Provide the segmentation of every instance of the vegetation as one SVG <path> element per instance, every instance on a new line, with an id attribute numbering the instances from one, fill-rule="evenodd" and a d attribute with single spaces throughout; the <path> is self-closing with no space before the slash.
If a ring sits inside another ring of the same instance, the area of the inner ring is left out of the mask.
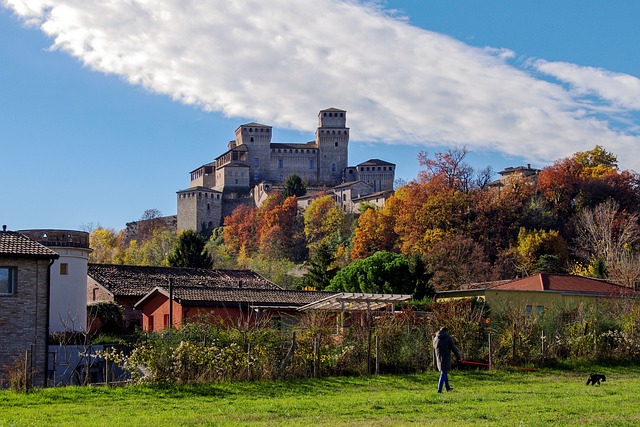
<path id="1" fill-rule="evenodd" d="M 450 376 L 455 392 L 436 394 L 437 372 L 431 371 L 417 375 L 352 377 L 197 385 L 137 386 L 113 388 L 90 388 L 70 387 L 38 390 L 29 394 L 19 394 L 7 391 L 0 392 L 0 426 L 24 426 L 37 425 L 74 426 L 79 424 L 120 426 L 171 425 L 193 426 L 200 425 L 232 426 L 241 425 L 263 426 L 272 425 L 307 426 L 392 426 L 415 425 L 496 426 L 512 425 L 535 426 L 558 425 L 601 426 L 607 425 L 632 426 L 640 423 L 636 402 L 640 396 L 640 368 L 636 366 L 610 366 L 600 367 L 591 365 L 549 370 L 489 370 L 453 371 Z M 600 386 L 585 386 L 586 379 L 591 370 L 607 375 L 607 381 Z"/>
<path id="2" fill-rule="evenodd" d="M 516 172 L 501 179 L 499 185 L 489 185 L 492 171 L 490 167 L 477 172 L 466 163 L 467 148 L 452 149 L 444 153 L 419 153 L 418 160 L 423 168 L 415 179 L 399 187 L 382 208 L 366 205 L 359 213 L 348 214 L 336 205 L 331 195 L 320 195 L 308 206 L 303 215 L 298 214 L 297 196 L 303 194 L 304 186 L 300 178 L 293 175 L 288 178 L 283 193 L 275 192 L 258 208 L 242 205 L 224 220 L 224 227 L 214 231 L 205 247 L 216 268 L 251 268 L 286 287 L 326 289 L 340 270 L 347 269 L 341 277 L 357 267 L 358 263 L 380 252 L 397 254 L 411 264 L 421 266 L 419 275 L 413 274 L 413 279 L 420 283 L 416 295 L 420 299 L 427 289 L 443 290 L 454 289 L 463 284 L 521 277 L 543 271 L 598 276 L 632 288 L 640 279 L 640 178 L 636 173 L 619 169 L 616 156 L 597 145 L 592 149 L 558 160 L 532 177 Z M 91 233 L 92 261 L 146 265 L 169 265 L 169 256 L 178 243 L 177 237 L 164 229 L 157 210 L 146 210 L 140 223 L 140 239 L 126 241 L 122 233 L 98 228 Z"/>

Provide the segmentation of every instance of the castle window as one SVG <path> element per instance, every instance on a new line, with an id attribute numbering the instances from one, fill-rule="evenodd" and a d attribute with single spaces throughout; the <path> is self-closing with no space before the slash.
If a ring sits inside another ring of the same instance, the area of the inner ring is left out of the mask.
<path id="1" fill-rule="evenodd" d="M 335 147 L 338 147 L 338 143 L 337 140 L 335 143 Z"/>
<path id="2" fill-rule="evenodd" d="M 283 174 L 279 174 L 278 177 L 279 180 L 283 180 L 284 177 Z"/>
<path id="3" fill-rule="evenodd" d="M 250 140 L 250 142 L 254 142 L 254 137 L 251 137 Z"/>
<path id="4" fill-rule="evenodd" d="M 337 164 L 333 163 L 331 165 L 331 170 L 332 172 L 336 172 L 336 165 Z"/>
<path id="5" fill-rule="evenodd" d="M 265 130 L 262 128 L 261 127 L 260 132 L 263 132 Z"/>
<path id="6" fill-rule="evenodd" d="M 258 181 L 259 180 L 259 176 L 258 172 L 255 172 L 254 175 L 254 181 Z"/>
<path id="7" fill-rule="evenodd" d="M 332 113 L 329 113 L 329 117 L 332 117 Z"/>
<path id="8" fill-rule="evenodd" d="M 249 132 L 253 132 L 253 129 L 251 128 L 249 128 Z"/>
<path id="9" fill-rule="evenodd" d="M 283 168 L 283 159 L 278 159 L 278 168 Z"/>
<path id="10" fill-rule="evenodd" d="M 256 157 L 254 159 L 254 166 L 257 167 L 259 166 L 259 159 L 260 158 Z"/>
<path id="11" fill-rule="evenodd" d="M 314 161 L 315 160 L 311 159 L 309 161 L 309 169 L 314 169 Z"/>
<path id="12" fill-rule="evenodd" d="M 340 113 L 340 117 L 344 117 L 344 113 Z"/>
<path id="13" fill-rule="evenodd" d="M 338 135 L 341 135 L 341 131 L 338 131 Z"/>
<path id="14" fill-rule="evenodd" d="M 210 205 L 211 204 L 207 203 L 207 208 L 208 212 L 210 209 Z"/>
<path id="15" fill-rule="evenodd" d="M 335 129 L 333 132 L 332 130 L 332 134 L 335 135 L 336 133 Z"/>
<path id="16" fill-rule="evenodd" d="M 324 115 L 322 116 L 326 117 L 327 116 L 326 112 L 322 114 Z"/>

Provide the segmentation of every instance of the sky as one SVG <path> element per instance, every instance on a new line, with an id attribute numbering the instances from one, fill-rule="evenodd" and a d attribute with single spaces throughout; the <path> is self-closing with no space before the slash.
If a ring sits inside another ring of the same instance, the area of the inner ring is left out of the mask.
<path id="1" fill-rule="evenodd" d="M 469 163 L 478 169 L 490 166 L 497 172 L 506 167 L 530 164 L 541 169 L 559 159 L 600 145 L 618 156 L 620 168 L 640 171 L 640 2 L 636 0 L 539 0 L 531 3 L 508 0 L 301 1 L 281 0 L 163 0 L 0 0 L 0 223 L 13 230 L 37 228 L 84 229 L 101 226 L 119 230 L 151 208 L 168 215 L 176 214 L 176 191 L 189 187 L 189 172 L 221 155 L 240 124 L 255 122 L 273 126 L 273 142 L 306 142 L 314 139 L 318 111 L 333 106 L 347 111 L 351 166 L 375 157 L 397 164 L 396 178 L 412 180 L 419 172 L 418 152 L 435 153 L 467 146 Z"/>

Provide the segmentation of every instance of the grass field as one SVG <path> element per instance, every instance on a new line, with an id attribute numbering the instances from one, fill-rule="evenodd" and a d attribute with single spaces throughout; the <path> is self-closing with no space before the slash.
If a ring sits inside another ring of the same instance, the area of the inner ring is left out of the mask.
<path id="1" fill-rule="evenodd" d="M 162 387 L 134 386 L 113 388 L 95 387 L 74 387 L 42 389 L 28 394 L 0 391 L 0 426 L 195 426 L 199 425 L 220 426 L 244 425 L 257 426 L 390 426 L 413 425 L 498 426 L 586 425 L 591 426 L 640 426 L 640 366 L 598 368 L 594 370 L 607 374 L 607 382 L 598 387 L 584 385 L 590 369 L 521 371 L 452 371 L 450 379 L 454 392 L 436 394 L 437 372 L 418 375 L 326 378 L 325 379 L 221 384 L 202 386 L 172 386 Z"/>

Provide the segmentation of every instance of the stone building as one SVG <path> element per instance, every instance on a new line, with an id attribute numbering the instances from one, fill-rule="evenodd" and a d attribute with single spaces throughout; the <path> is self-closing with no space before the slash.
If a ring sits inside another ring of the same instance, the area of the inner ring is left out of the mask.
<path id="1" fill-rule="evenodd" d="M 240 204 L 255 204 L 257 200 L 264 200 L 263 194 L 265 189 L 281 188 L 284 182 L 290 175 L 295 174 L 302 178 L 311 192 L 320 192 L 348 182 L 362 181 L 368 185 L 368 193 L 392 192 L 396 165 L 375 158 L 355 166 L 348 166 L 348 149 L 350 130 L 346 125 L 347 111 L 335 108 L 329 108 L 318 112 L 318 124 L 314 140 L 304 143 L 272 143 L 272 127 L 257 123 L 250 123 L 239 126 L 235 133 L 235 139 L 228 143 L 227 151 L 190 173 L 190 188 L 177 191 L 177 230 L 191 229 L 205 232 L 221 225 L 223 218 L 231 213 Z M 357 196 L 366 196 L 361 190 Z"/>
<path id="2" fill-rule="evenodd" d="M 27 361 L 27 368 L 32 374 L 31 381 L 34 386 L 45 386 L 48 366 L 47 355 L 47 345 L 49 312 L 50 270 L 53 262 L 60 257 L 57 253 L 22 234 L 14 231 L 7 231 L 4 225 L 0 238 L 0 379 L 6 376 L 6 368 L 22 361 Z"/>

